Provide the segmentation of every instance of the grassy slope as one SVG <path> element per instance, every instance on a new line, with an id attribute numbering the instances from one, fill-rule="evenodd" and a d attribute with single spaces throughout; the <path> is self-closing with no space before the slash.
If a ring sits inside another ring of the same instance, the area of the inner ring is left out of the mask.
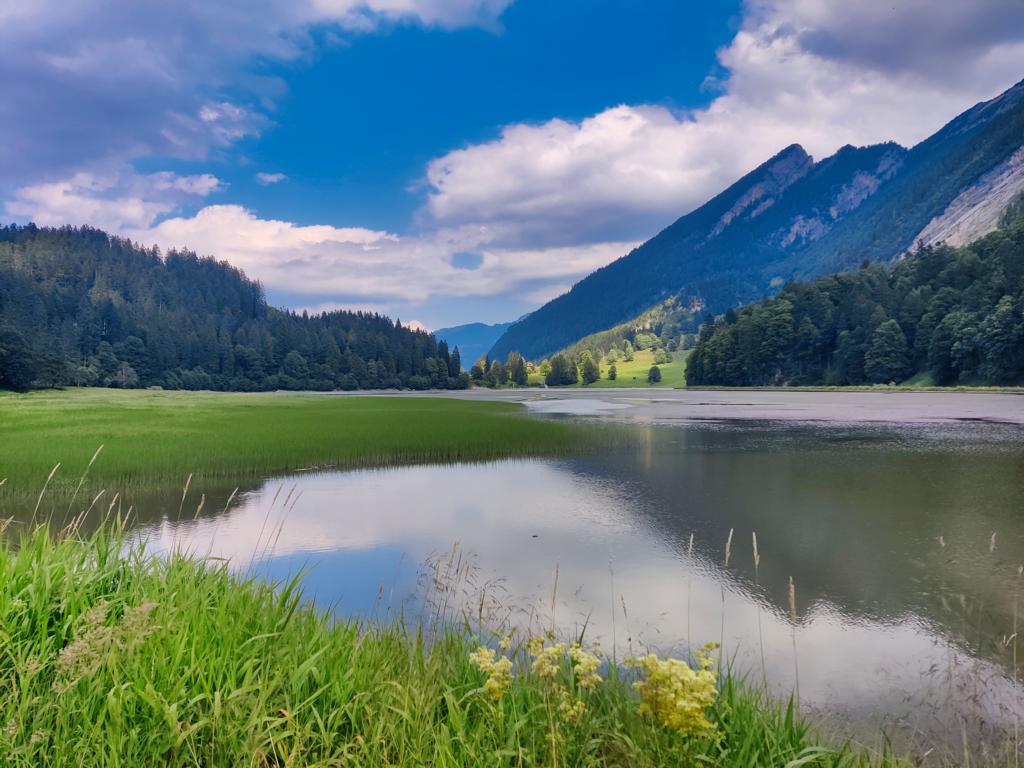
<path id="1" fill-rule="evenodd" d="M 86 540 L 55 540 L 43 529 L 17 547 L 0 542 L 0 749 L 2 765 L 19 767 L 116 766 L 351 766 L 360 768 L 417 766 L 632 766 L 879 765 L 849 753 L 815 752 L 813 737 L 799 718 L 730 680 L 722 681 L 720 698 L 707 710 L 722 739 L 682 736 L 639 714 L 636 692 L 614 667 L 604 670 L 606 679 L 593 690 L 579 690 L 565 661 L 557 677 L 586 708 L 576 719 L 565 718 L 551 702 L 549 681 L 519 666 L 510 687 L 494 702 L 481 689 L 485 677 L 468 662 L 474 643 L 469 630 L 439 630 L 428 643 L 420 631 L 403 625 L 373 627 L 334 621 L 300 601 L 297 582 L 275 587 L 233 577 L 225 567 L 181 559 L 156 560 L 126 548 L 121 537 L 99 533 Z"/>
<path id="2" fill-rule="evenodd" d="M 633 362 L 620 361 L 616 363 L 617 377 L 614 381 L 607 379 L 609 365 L 604 361 L 601 366 L 601 379 L 588 387 L 596 388 L 649 387 L 647 376 L 653 364 L 653 352 L 649 350 L 635 351 Z M 685 387 L 685 360 L 690 352 L 675 352 L 671 363 L 659 365 L 663 380 L 655 387 L 681 388 Z M 534 374 L 530 379 L 529 384 L 537 386 L 543 384 L 539 374 Z"/>
<path id="3" fill-rule="evenodd" d="M 648 387 L 647 378 L 648 373 L 653 364 L 653 352 L 649 350 L 635 351 L 633 362 L 620 361 L 616 363 L 617 377 L 614 381 L 607 379 L 609 365 L 604 363 L 601 367 L 602 379 L 589 386 L 597 388 L 602 387 Z M 675 352 L 671 363 L 659 365 L 662 376 L 661 382 L 652 386 L 679 388 L 685 387 L 685 362 L 688 352 Z"/>
<path id="4" fill-rule="evenodd" d="M 567 424 L 518 417 L 521 405 L 462 401 L 440 398 L 352 397 L 270 394 L 234 394 L 97 390 L 74 390 L 20 395 L 0 395 L 0 480 L 6 478 L 5 493 L 38 494 L 56 461 L 62 464 L 50 487 L 58 492 L 75 486 L 98 445 L 106 446 L 89 473 L 89 485 L 138 483 L 180 485 L 190 472 L 199 479 L 236 478 L 312 466 L 360 466 L 425 461 L 473 460 L 528 454 L 550 454 L 570 451 L 578 442 L 582 431 Z"/>

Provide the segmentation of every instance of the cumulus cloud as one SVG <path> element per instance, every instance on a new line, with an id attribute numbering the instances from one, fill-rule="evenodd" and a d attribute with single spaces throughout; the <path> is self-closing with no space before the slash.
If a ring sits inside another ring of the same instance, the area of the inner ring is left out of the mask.
<path id="1" fill-rule="evenodd" d="M 167 249 L 184 247 L 225 259 L 279 291 L 300 299 L 296 303 L 309 309 L 323 311 L 333 307 L 380 309 L 398 302 L 413 306 L 440 296 L 488 296 L 523 293 L 550 298 L 551 286 L 563 286 L 571 283 L 632 247 L 636 243 L 613 242 L 580 247 L 513 249 L 496 245 L 506 238 L 495 228 L 467 227 L 444 229 L 415 236 L 402 237 L 385 231 L 317 225 L 304 227 L 290 222 L 263 218 L 238 205 L 209 205 L 192 216 L 177 216 L 143 226 L 118 230 L 138 241 Z M 452 265 L 451 253 L 470 251 L 479 255 L 481 264 L 469 271 Z M 301 301 L 302 295 L 313 297 L 327 294 L 340 297 L 338 301 Z"/>
<path id="2" fill-rule="evenodd" d="M 151 226 L 158 217 L 171 213 L 187 203 L 204 198 L 223 188 L 222 182 L 211 174 L 179 175 L 169 172 L 140 174 L 126 167 L 112 172 L 78 172 L 65 179 L 20 187 L 5 205 L 6 214 L 15 218 L 31 220 L 40 225 L 86 224 L 117 233 Z"/>
<path id="3" fill-rule="evenodd" d="M 752 0 L 745 8 L 744 22 L 732 42 L 718 53 L 725 76 L 707 81 L 719 93 L 706 108 L 678 113 L 659 106 L 621 105 L 574 123 L 557 119 L 545 123 L 507 125 L 496 140 L 456 150 L 431 162 L 425 176 L 430 189 L 426 210 L 435 221 L 450 226 L 472 221 L 518 223 L 517 235 L 532 244 L 638 236 L 650 231 L 652 217 L 663 224 L 699 204 L 785 146 L 798 141 L 814 155 L 828 155 L 844 143 L 867 144 L 891 140 L 913 145 L 971 104 L 995 95 L 1024 76 L 1024 5 L 1014 0 L 967 0 L 846 3 L 835 0 Z"/>

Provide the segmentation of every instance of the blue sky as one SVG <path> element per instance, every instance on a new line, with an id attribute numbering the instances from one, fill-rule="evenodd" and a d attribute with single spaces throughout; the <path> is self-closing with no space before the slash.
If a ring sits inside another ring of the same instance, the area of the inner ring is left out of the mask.
<path id="1" fill-rule="evenodd" d="M 973 103 L 995 95 L 1024 76 L 1024 5 L 1017 0 L 891 0 L 853 4 L 832 0 L 263 0 L 73 0 L 14 0 L 0 10 L 0 77 L 11 86 L 0 110 L 0 205 L 9 220 L 95 225 L 163 248 L 184 247 L 230 260 L 264 283 L 271 301 L 300 309 L 367 308 L 430 326 L 515 319 L 642 241 L 790 142 L 798 141 L 819 157 L 846 143 L 915 142 Z"/>

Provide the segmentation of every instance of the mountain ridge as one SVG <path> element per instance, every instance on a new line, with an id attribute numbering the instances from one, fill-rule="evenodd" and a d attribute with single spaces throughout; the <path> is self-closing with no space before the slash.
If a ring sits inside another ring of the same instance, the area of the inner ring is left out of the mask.
<path id="1" fill-rule="evenodd" d="M 490 355 L 501 358 L 513 350 L 537 360 L 586 336 L 626 321 L 672 296 L 715 313 L 771 295 L 789 281 L 842 271 L 865 260 L 888 261 L 907 251 L 936 218 L 935 231 L 944 231 L 941 217 L 973 220 L 972 237 L 999 219 L 998 205 L 974 212 L 990 198 L 986 174 L 994 173 L 1004 200 L 1011 201 L 1019 183 L 1024 189 L 1024 171 L 1011 164 L 1006 173 L 997 173 L 1024 144 L 1024 80 L 997 97 L 974 105 L 911 149 L 889 142 L 863 147 L 844 146 L 832 155 L 815 162 L 799 144 L 789 145 L 701 206 L 687 214 L 626 255 L 591 274 L 511 328 L 495 343 Z M 950 208 L 960 195 L 980 183 L 973 198 L 961 200 L 963 210 Z"/>

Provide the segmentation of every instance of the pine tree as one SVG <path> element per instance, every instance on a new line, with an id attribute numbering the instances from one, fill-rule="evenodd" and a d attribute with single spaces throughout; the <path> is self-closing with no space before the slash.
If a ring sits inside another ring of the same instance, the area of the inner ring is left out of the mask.
<path id="1" fill-rule="evenodd" d="M 581 377 L 583 385 L 589 385 L 599 380 L 600 376 L 600 371 L 591 353 L 588 351 L 583 354 L 580 368 L 581 372 Z"/>
<path id="2" fill-rule="evenodd" d="M 449 364 L 449 377 L 456 378 L 462 373 L 461 362 L 461 355 L 458 346 L 455 346 L 451 353 Z"/>

